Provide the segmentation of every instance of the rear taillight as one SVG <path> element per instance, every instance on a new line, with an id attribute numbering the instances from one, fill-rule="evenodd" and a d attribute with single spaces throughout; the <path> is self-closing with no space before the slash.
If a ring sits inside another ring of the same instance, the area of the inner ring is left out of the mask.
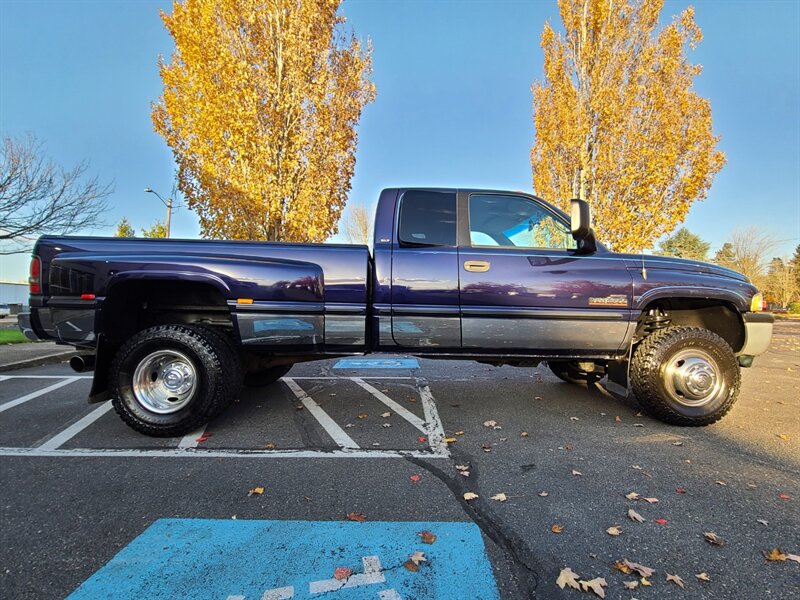
<path id="1" fill-rule="evenodd" d="M 30 267 L 29 288 L 30 294 L 42 294 L 41 283 L 41 259 L 37 256 L 33 256 L 31 262 Z"/>

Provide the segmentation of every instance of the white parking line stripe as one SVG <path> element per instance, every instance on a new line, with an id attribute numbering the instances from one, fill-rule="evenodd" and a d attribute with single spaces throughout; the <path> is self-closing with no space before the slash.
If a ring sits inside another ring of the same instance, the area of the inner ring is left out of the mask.
<path id="1" fill-rule="evenodd" d="M 334 422 L 328 414 L 304 391 L 299 386 L 292 378 L 285 377 L 281 379 L 293 392 L 307 410 L 312 414 L 331 437 L 341 448 L 358 449 L 359 447 L 338 424 Z"/>
<path id="2" fill-rule="evenodd" d="M 101 417 L 113 408 L 112 403 L 109 401 L 102 404 L 93 411 L 82 418 L 41 445 L 36 448 L 39 450 L 54 450 L 58 448 Z"/>
<path id="3" fill-rule="evenodd" d="M 445 435 L 439 415 L 431 392 L 426 382 L 421 379 L 417 379 L 417 387 L 422 403 L 425 416 L 429 444 L 434 453 L 441 454 L 450 455 L 445 439 Z"/>
<path id="4" fill-rule="evenodd" d="M 395 379 L 402 380 L 407 380 L 414 379 L 414 377 L 402 376 L 377 376 L 363 375 L 358 377 L 346 376 L 293 376 L 290 378 L 297 380 L 328 380 L 326 379 L 337 380 L 370 379 L 387 379 L 391 380 Z"/>
<path id="5" fill-rule="evenodd" d="M 38 448 L 28 448 L 0 447 L 0 456 L 11 457 L 43 457 L 54 458 L 58 457 L 149 458 L 220 458 L 247 459 L 296 458 L 401 458 L 412 457 L 426 459 L 450 459 L 449 454 L 439 454 L 423 451 L 379 450 L 345 449 L 329 451 L 311 450 L 250 451 L 246 450 L 158 449 L 98 449 L 80 448 L 45 450 Z"/>
<path id="6" fill-rule="evenodd" d="M 0 382 L 1 382 L 7 379 L 11 379 L 10 378 L 9 376 L 4 376 L 0 375 Z"/>
<path id="7" fill-rule="evenodd" d="M 429 434 L 425 426 L 425 422 L 416 415 L 374 387 L 363 381 L 362 379 L 355 377 L 351 380 L 367 391 L 400 416 L 405 419 L 424 434 Z"/>
<path id="8" fill-rule="evenodd" d="M 196 430 L 184 436 L 180 441 L 177 447 L 180 449 L 196 448 L 200 442 L 198 440 L 202 437 L 206 428 L 206 424 Z"/>
<path id="9" fill-rule="evenodd" d="M 1 376 L 5 379 L 62 379 L 66 377 L 69 377 L 73 379 L 90 379 L 94 376 L 90 375 L 75 375 L 71 376 L 59 375 L 26 375 L 11 375 Z"/>
<path id="10" fill-rule="evenodd" d="M 60 381 L 45 388 L 0 405 L 0 412 L 3 412 L 9 409 L 62 387 L 77 380 L 79 377 L 71 376 Z"/>

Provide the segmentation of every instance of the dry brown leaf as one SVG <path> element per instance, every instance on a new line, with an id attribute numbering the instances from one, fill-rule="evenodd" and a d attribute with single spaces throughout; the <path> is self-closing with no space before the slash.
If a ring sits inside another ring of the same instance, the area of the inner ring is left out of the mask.
<path id="1" fill-rule="evenodd" d="M 267 443 L 264 447 L 265 449 L 272 450 L 276 448 L 276 445 L 273 443 Z"/>
<path id="2" fill-rule="evenodd" d="M 629 574 L 634 571 L 622 561 L 617 561 L 611 566 L 617 570 L 624 574 Z"/>
<path id="3" fill-rule="evenodd" d="M 265 488 L 261 486 L 258 486 L 248 491 L 248 497 L 256 495 L 260 495 L 264 493 L 265 489 Z"/>
<path id="4" fill-rule="evenodd" d="M 467 501 L 475 500 L 476 499 L 480 497 L 476 494 L 472 492 L 468 492 L 463 495 L 463 498 Z"/>
<path id="5" fill-rule="evenodd" d="M 524 431 L 520 433 L 520 437 L 528 437 L 529 435 L 530 434 L 526 431 Z"/>
<path id="6" fill-rule="evenodd" d="M 629 509 L 627 514 L 630 519 L 636 522 L 643 523 L 645 520 L 641 515 L 634 510 L 633 509 Z"/>
<path id="7" fill-rule="evenodd" d="M 496 426 L 497 426 L 497 422 L 493 420 L 489 420 L 483 423 L 483 424 L 485 427 L 492 428 Z"/>
<path id="8" fill-rule="evenodd" d="M 454 443 L 458 441 L 457 438 L 453 437 L 448 437 L 444 439 L 446 443 L 450 444 Z"/>
<path id="9" fill-rule="evenodd" d="M 432 544 L 437 540 L 437 536 L 431 532 L 427 530 L 420 531 L 416 534 L 421 537 L 422 542 L 426 544 Z"/>
<path id="10" fill-rule="evenodd" d="M 723 539 L 719 538 L 714 532 L 704 532 L 703 535 L 705 540 L 709 543 L 713 545 L 720 546 L 724 546 L 725 543 Z"/>
<path id="11" fill-rule="evenodd" d="M 580 586 L 578 582 L 578 575 L 569 568 L 565 568 L 561 570 L 559 575 L 555 583 L 562 589 L 568 586 L 575 589 L 580 589 Z"/>
<path id="12" fill-rule="evenodd" d="M 358 415 L 357 414 L 357 418 L 362 420 L 368 418 L 368 413 L 362 413 Z"/>
<path id="13" fill-rule="evenodd" d="M 344 580 L 348 578 L 352 575 L 352 569 L 344 567 L 337 567 L 334 571 L 334 578 L 337 580 Z"/>
<path id="14" fill-rule="evenodd" d="M 631 590 L 636 589 L 639 585 L 638 579 L 634 581 L 627 581 L 623 582 L 624 587 L 627 589 Z"/>
<path id="15" fill-rule="evenodd" d="M 457 431 L 452 435 L 457 436 L 462 436 L 466 433 L 463 431 Z"/>
<path id="16" fill-rule="evenodd" d="M 418 572 L 419 570 L 419 566 L 409 559 L 404 563 L 404 567 L 409 571 L 414 572 Z"/>
<path id="17" fill-rule="evenodd" d="M 786 556 L 786 560 L 788 560 L 796 562 L 800 565 L 800 555 L 793 554 L 787 553 Z"/>
<path id="18" fill-rule="evenodd" d="M 711 580 L 710 576 L 705 572 L 702 572 L 695 575 L 695 577 L 699 580 L 705 582 L 710 582 Z"/>
<path id="19" fill-rule="evenodd" d="M 390 417 L 392 413 L 388 411 L 386 412 L 385 412 L 380 415 L 382 418 L 386 418 Z"/>
<path id="20" fill-rule="evenodd" d="M 768 552 L 765 551 L 762 553 L 768 561 L 786 561 L 787 557 L 779 548 L 775 548 Z"/>
<path id="21" fill-rule="evenodd" d="M 642 577 L 640 580 L 641 585 L 645 587 L 649 587 L 653 585 L 652 584 L 646 577 Z"/>
<path id="22" fill-rule="evenodd" d="M 556 524 L 552 525 L 551 530 L 553 533 L 558 534 L 562 533 L 563 529 L 563 526 L 559 524 Z"/>
<path id="23" fill-rule="evenodd" d="M 678 586 L 682 589 L 685 589 L 685 584 L 683 580 L 678 576 L 676 575 L 666 574 L 666 581 L 675 583 Z"/>
<path id="24" fill-rule="evenodd" d="M 501 502 L 506 502 L 508 498 L 507 497 L 505 493 L 499 493 L 491 497 L 492 500 L 495 500 Z"/>
<path id="25" fill-rule="evenodd" d="M 639 493 L 635 492 L 631 492 L 627 494 L 626 493 L 625 497 L 630 500 L 637 500 L 641 497 Z"/>
<path id="26" fill-rule="evenodd" d="M 468 470 L 470 466 L 466 465 L 455 465 L 455 468 L 460 471 Z"/>
<path id="27" fill-rule="evenodd" d="M 614 525 L 616 526 L 609 527 L 606 531 L 609 535 L 614 536 L 619 536 L 622 530 L 621 530 L 620 526 Z"/>
<path id="28" fill-rule="evenodd" d="M 364 513 L 352 512 L 346 515 L 349 520 L 358 522 L 362 522 L 366 521 L 367 517 Z"/>
<path id="29" fill-rule="evenodd" d="M 727 486 L 727 484 L 726 482 L 721 480 L 719 480 L 715 481 L 716 484 L 722 486 Z"/>
<path id="30" fill-rule="evenodd" d="M 426 553 L 419 551 L 415 551 L 409 558 L 409 560 L 418 566 L 423 562 L 428 562 L 424 555 Z"/>
<path id="31" fill-rule="evenodd" d="M 646 497 L 644 498 L 641 499 L 647 502 L 651 504 L 657 503 L 660 501 L 656 498 L 652 497 Z"/>
<path id="32" fill-rule="evenodd" d="M 623 562 L 627 567 L 638 573 L 644 578 L 651 577 L 655 572 L 655 570 L 640 564 L 629 561 L 624 558 Z"/>
<path id="33" fill-rule="evenodd" d="M 582 580 L 579 582 L 583 591 L 585 592 L 591 589 L 595 594 L 601 598 L 605 598 L 605 592 L 604 588 L 608 585 L 604 578 L 599 577 L 591 580 L 586 581 Z"/>

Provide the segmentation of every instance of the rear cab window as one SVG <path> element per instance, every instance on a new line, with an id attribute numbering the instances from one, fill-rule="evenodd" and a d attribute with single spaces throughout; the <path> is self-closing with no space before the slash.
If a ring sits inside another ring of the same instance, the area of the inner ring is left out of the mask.
<path id="1" fill-rule="evenodd" d="M 452 192 L 410 190 L 404 193 L 401 200 L 399 220 L 398 239 L 401 245 L 412 246 L 456 246 L 456 193 Z"/>

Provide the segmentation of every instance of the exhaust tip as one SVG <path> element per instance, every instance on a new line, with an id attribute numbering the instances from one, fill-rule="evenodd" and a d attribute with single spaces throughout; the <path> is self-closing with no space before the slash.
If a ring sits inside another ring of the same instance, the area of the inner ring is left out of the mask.
<path id="1" fill-rule="evenodd" d="M 69 364 L 74 371 L 79 373 L 93 370 L 95 363 L 95 355 L 84 355 L 82 356 L 75 356 L 70 359 Z"/>

